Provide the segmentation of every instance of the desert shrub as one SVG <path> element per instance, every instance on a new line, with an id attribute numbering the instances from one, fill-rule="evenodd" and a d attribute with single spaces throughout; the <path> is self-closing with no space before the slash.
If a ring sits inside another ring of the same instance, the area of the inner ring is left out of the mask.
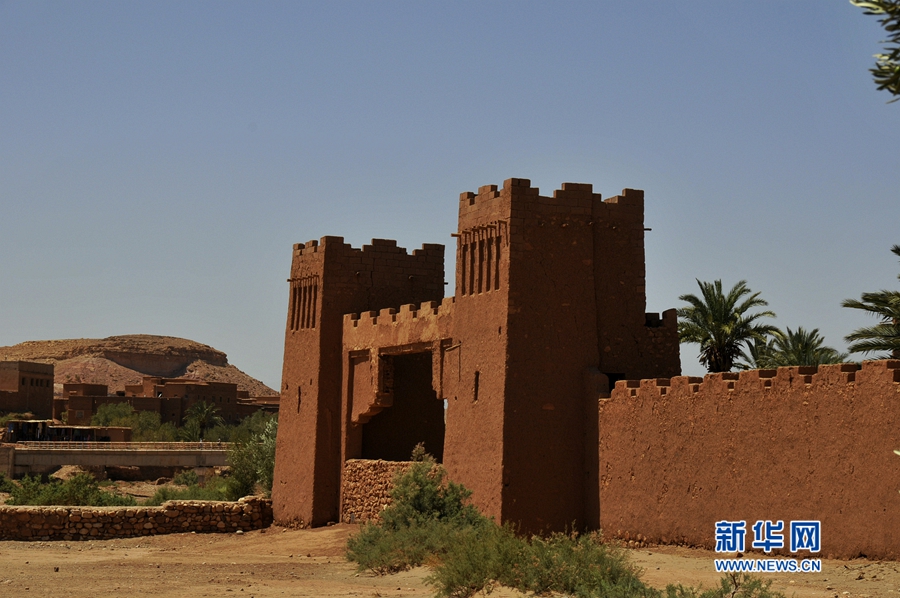
<path id="1" fill-rule="evenodd" d="M 468 526 L 483 522 L 484 518 L 475 507 L 465 502 L 472 493 L 463 486 L 446 480 L 446 470 L 436 463 L 430 455 L 425 454 L 423 446 L 418 445 L 412 455 L 413 464 L 406 472 L 398 474 L 391 493 L 392 504 L 382 512 L 382 525 L 389 529 L 399 529 L 436 522 L 444 522 L 461 526 Z"/>
<path id="2" fill-rule="evenodd" d="M 458 535 L 450 549 L 438 563 L 428 580 L 436 589 L 439 596 L 468 597 L 478 592 L 489 591 L 497 584 L 538 595 L 553 593 L 581 597 L 625 597 L 660 598 L 659 591 L 643 583 L 620 549 L 603 544 L 596 535 L 554 534 L 547 537 L 535 536 L 529 539 L 517 536 L 509 526 L 501 527 L 491 523 L 491 525 L 466 531 Z"/>
<path id="3" fill-rule="evenodd" d="M 398 473 L 391 493 L 392 503 L 382 512 L 380 524 L 366 523 L 348 542 L 348 559 L 357 563 L 361 570 L 369 569 L 378 573 L 394 572 L 435 560 L 448 551 L 462 531 L 494 524 L 465 501 L 471 493 L 461 485 L 446 481 L 446 471 L 419 445 L 413 453 L 413 465 L 404 473 Z"/>
<path id="4" fill-rule="evenodd" d="M 173 481 L 174 484 L 187 486 L 198 485 L 200 481 L 199 477 L 194 469 L 187 469 L 179 472 L 174 476 Z"/>
<path id="5" fill-rule="evenodd" d="M 525 543 L 518 538 L 509 526 L 499 526 L 490 521 L 485 524 L 466 529 L 457 530 L 451 541 L 446 543 L 445 553 L 440 560 L 435 562 L 433 574 L 425 581 L 435 587 L 438 596 L 470 596 L 480 591 L 488 592 L 496 585 L 504 585 L 514 587 L 518 565 L 524 558 Z"/>
<path id="6" fill-rule="evenodd" d="M 0 492 L 11 493 L 13 489 L 17 487 L 15 483 L 7 477 L 5 473 L 0 472 Z"/>
<path id="7" fill-rule="evenodd" d="M 87 473 L 80 473 L 65 481 L 59 481 L 55 480 L 47 483 L 42 483 L 39 477 L 25 476 L 10 492 L 9 505 L 50 505 L 73 506 L 127 506 L 137 504 L 133 497 L 121 495 L 101 489 L 97 480 Z"/>
<path id="8" fill-rule="evenodd" d="M 692 588 L 670 585 L 666 588 L 665 598 L 785 598 L 784 594 L 770 589 L 772 581 L 768 580 L 764 581 L 745 573 L 731 573 L 721 577 L 719 587 L 709 589 L 704 591 Z"/>
<path id="9" fill-rule="evenodd" d="M 414 465 L 395 478 L 391 504 L 383 512 L 380 524 L 366 523 L 348 542 L 347 557 L 358 564 L 359 569 L 385 574 L 424 564 L 432 566 L 434 572 L 426 579 L 441 597 L 466 598 L 500 585 L 535 595 L 563 595 L 583 598 L 784 598 L 782 594 L 768 590 L 770 584 L 740 573 L 722 578 L 719 587 L 704 591 L 690 587 L 670 586 L 663 592 L 645 584 L 623 550 L 603 543 L 598 534 L 554 534 L 547 536 L 519 537 L 511 526 L 499 526 L 466 502 L 470 494 L 463 486 L 447 481 L 444 469 L 418 446 L 413 455 Z"/>
<path id="10" fill-rule="evenodd" d="M 246 440 L 234 442 L 229 453 L 228 460 L 231 472 L 228 481 L 227 495 L 231 501 L 255 493 L 258 484 L 266 494 L 270 494 L 274 474 L 275 450 L 278 422 L 277 417 L 270 417 L 265 420 L 263 429 L 250 435 Z"/>
<path id="11" fill-rule="evenodd" d="M 559 595 L 588 598 L 784 598 L 783 594 L 770 589 L 771 583 L 742 573 L 729 574 L 720 579 L 719 587 L 706 590 L 689 587 L 669 585 L 664 592 L 647 585 L 640 579 L 639 572 L 629 564 L 624 550 L 602 543 L 596 534 L 553 534 L 547 537 L 534 536 L 529 539 L 518 537 L 511 528 L 492 525 L 460 531 L 455 537 L 450 548 L 434 566 L 434 572 L 426 579 L 435 589 L 438 596 L 460 598 L 467 598 L 479 592 L 490 592 L 494 586 L 501 585 L 534 595 Z"/>
<path id="12" fill-rule="evenodd" d="M 188 500 L 221 501 L 227 500 L 227 482 L 223 477 L 213 476 L 203 484 L 193 484 L 184 489 L 179 489 L 168 486 L 162 486 L 150 497 L 144 502 L 144 506 L 158 506 L 169 500 Z"/>

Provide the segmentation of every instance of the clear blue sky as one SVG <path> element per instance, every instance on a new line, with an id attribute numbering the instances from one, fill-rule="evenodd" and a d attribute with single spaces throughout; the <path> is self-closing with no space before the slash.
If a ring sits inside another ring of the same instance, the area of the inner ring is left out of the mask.
<path id="1" fill-rule="evenodd" d="M 547 195 L 565 181 L 588 182 L 607 197 L 628 186 L 646 190 L 648 311 L 679 306 L 678 295 L 696 291 L 696 278 L 733 284 L 743 278 L 769 302 L 780 326 L 820 328 L 828 344 L 844 349 L 843 335 L 871 320 L 839 305 L 841 299 L 896 285 L 900 265 L 888 249 L 900 240 L 900 104 L 875 89 L 868 70 L 885 34 L 875 19 L 842 0 L 799 2 L 251 2 L 0 2 L 0 346 L 30 340 L 149 333 L 191 338 L 226 351 L 231 362 L 275 388 L 280 382 L 291 243 L 337 234 L 358 246 L 373 237 L 392 238 L 413 249 L 428 241 L 450 244 L 459 193 L 512 177 L 530 178 Z M 701 374 L 695 344 L 682 351 L 684 373 Z"/>

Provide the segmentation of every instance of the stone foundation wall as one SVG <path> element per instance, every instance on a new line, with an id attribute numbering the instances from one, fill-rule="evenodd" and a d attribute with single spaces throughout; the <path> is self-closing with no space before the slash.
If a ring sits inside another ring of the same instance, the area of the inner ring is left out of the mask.
<path id="1" fill-rule="evenodd" d="M 184 501 L 169 501 L 158 507 L 81 507 L 59 506 L 0 506 L 0 540 L 55 540 L 106 539 L 186 532 L 204 533 L 246 531 L 268 527 L 272 522 L 271 500 L 254 497 L 245 497 L 236 502 Z"/>
<path id="2" fill-rule="evenodd" d="M 393 487 L 393 481 L 398 471 L 405 472 L 413 463 L 376 460 L 351 459 L 346 461 L 343 469 L 341 489 L 341 521 L 347 523 L 357 523 L 367 521 L 379 522 L 381 511 L 391 503 L 390 493 Z"/>

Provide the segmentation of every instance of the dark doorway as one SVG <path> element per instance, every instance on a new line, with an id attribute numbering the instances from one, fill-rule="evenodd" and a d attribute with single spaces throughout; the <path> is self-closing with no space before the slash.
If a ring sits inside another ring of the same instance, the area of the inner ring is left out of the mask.
<path id="1" fill-rule="evenodd" d="M 428 352 L 381 357 L 391 360 L 393 373 L 393 405 L 374 416 L 362 427 L 362 458 L 395 461 L 408 461 L 415 446 L 419 443 L 424 443 L 425 450 L 438 461 L 442 462 L 445 429 L 443 401 L 438 400 L 432 386 L 432 354 Z"/>

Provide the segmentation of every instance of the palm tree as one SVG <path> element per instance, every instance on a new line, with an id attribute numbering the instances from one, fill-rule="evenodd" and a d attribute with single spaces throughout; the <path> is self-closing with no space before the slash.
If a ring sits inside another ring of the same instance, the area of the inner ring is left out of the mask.
<path id="1" fill-rule="evenodd" d="M 896 291 L 883 290 L 876 292 L 862 293 L 860 300 L 847 299 L 842 302 L 842 306 L 862 310 L 879 318 L 881 322 L 873 326 L 860 328 L 845 337 L 845 340 L 852 343 L 848 348 L 850 352 L 859 352 L 866 353 L 878 351 L 886 351 L 888 355 L 881 355 L 882 358 L 900 359 L 900 292 Z M 900 256 L 900 245 L 895 245 L 890 249 L 895 255 Z"/>
<path id="2" fill-rule="evenodd" d="M 769 367 L 767 364 L 774 345 L 774 340 L 771 335 L 763 338 L 755 338 L 751 341 L 748 340 L 746 350 L 740 350 L 740 357 L 743 361 L 735 363 L 735 367 L 741 370 L 763 369 Z"/>
<path id="3" fill-rule="evenodd" d="M 224 425 L 224 420 L 220 414 L 219 408 L 212 404 L 205 401 L 198 401 L 189 407 L 185 414 L 185 429 L 190 428 L 193 436 L 195 426 L 201 440 L 203 438 L 207 429 L 220 425 Z"/>
<path id="4" fill-rule="evenodd" d="M 190 442 L 199 442 L 204 438 L 198 420 L 192 419 L 185 419 L 182 427 L 177 429 L 176 438 L 181 441 Z"/>
<path id="5" fill-rule="evenodd" d="M 710 283 L 697 280 L 703 298 L 690 294 L 683 295 L 678 298 L 691 304 L 677 310 L 679 321 L 678 327 L 680 342 L 700 344 L 699 360 L 710 372 L 725 372 L 731 370 L 737 357 L 741 355 L 741 345 L 759 339 L 764 341 L 766 335 L 778 330 L 773 326 L 757 322 L 762 317 L 776 317 L 772 311 L 767 310 L 751 314 L 747 313 L 751 309 L 767 306 L 767 302 L 751 291 L 743 280 L 738 282 L 727 294 L 723 293 L 721 279 Z"/>
<path id="6" fill-rule="evenodd" d="M 788 327 L 785 332 L 777 331 L 773 334 L 771 347 L 768 353 L 762 361 L 763 367 L 798 366 L 812 366 L 841 363 L 846 361 L 848 354 L 839 352 L 831 347 L 823 346 L 824 338 L 820 336 L 818 328 L 807 332 L 802 326 L 793 331 Z"/>

